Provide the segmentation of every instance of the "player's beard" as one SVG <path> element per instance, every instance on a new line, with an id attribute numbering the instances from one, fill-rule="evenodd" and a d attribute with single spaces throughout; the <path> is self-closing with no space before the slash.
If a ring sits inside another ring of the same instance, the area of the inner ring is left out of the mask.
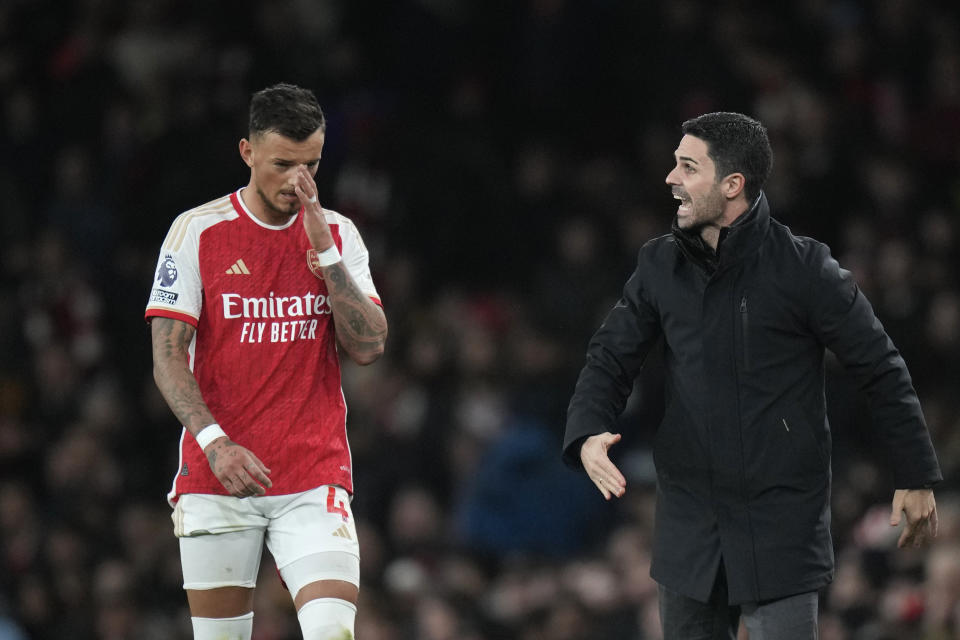
<path id="1" fill-rule="evenodd" d="M 299 202 L 293 202 L 285 209 L 279 207 L 271 201 L 259 186 L 258 186 L 256 190 L 259 197 L 266 208 L 279 215 L 286 216 L 291 216 L 296 214 L 300 208 Z"/>

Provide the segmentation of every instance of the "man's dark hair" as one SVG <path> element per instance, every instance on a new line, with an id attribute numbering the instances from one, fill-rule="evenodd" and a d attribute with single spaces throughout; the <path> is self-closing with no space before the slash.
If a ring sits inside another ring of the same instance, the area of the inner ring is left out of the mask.
<path id="1" fill-rule="evenodd" d="M 733 173 L 743 173 L 745 180 L 744 192 L 748 201 L 755 199 L 764 185 L 772 169 L 773 155 L 766 129 L 760 122 L 743 114 L 731 112 L 716 112 L 702 115 L 684 122 L 681 127 L 683 135 L 690 135 L 706 141 L 708 155 L 715 164 L 717 181 Z"/>
<path id="2" fill-rule="evenodd" d="M 312 91 L 287 83 L 279 83 L 255 93 L 251 99 L 249 117 L 249 133 L 251 137 L 264 134 L 271 131 L 296 141 L 303 141 L 319 129 L 325 130 L 326 122 L 323 112 Z"/>

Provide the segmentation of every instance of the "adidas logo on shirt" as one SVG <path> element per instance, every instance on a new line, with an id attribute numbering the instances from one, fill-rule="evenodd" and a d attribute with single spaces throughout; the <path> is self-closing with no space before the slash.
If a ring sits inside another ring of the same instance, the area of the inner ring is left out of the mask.
<path id="1" fill-rule="evenodd" d="M 226 270 L 225 274 L 244 274 L 248 275 L 251 274 L 249 270 L 242 259 L 238 259 L 229 269 Z"/>
<path id="2" fill-rule="evenodd" d="M 345 525 L 341 525 L 337 530 L 332 533 L 333 536 L 344 538 L 349 540 L 353 539 L 348 529 Z"/>

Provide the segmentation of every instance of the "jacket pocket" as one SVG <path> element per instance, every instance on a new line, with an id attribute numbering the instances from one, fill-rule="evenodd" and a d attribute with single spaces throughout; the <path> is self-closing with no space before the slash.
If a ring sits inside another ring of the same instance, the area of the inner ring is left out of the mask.
<path id="1" fill-rule="evenodd" d="M 780 419 L 783 426 L 793 437 L 805 439 L 808 446 L 812 448 L 819 463 L 821 471 L 830 469 L 828 454 L 824 452 L 824 448 L 819 441 L 811 425 L 806 421 L 792 422 L 785 417 Z"/>

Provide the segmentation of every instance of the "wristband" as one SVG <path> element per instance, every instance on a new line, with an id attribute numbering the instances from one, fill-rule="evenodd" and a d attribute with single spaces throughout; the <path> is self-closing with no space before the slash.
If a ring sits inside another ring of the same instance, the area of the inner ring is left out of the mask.
<path id="1" fill-rule="evenodd" d="M 341 255 L 335 244 L 323 251 L 319 251 L 314 249 L 309 249 L 306 254 L 307 264 L 312 273 L 319 278 L 322 278 L 321 267 L 329 266 L 341 260 Z"/>
<path id="2" fill-rule="evenodd" d="M 226 436 L 226 434 L 218 423 L 212 423 L 199 431 L 195 436 L 197 443 L 203 451 L 212 441 L 218 438 Z"/>

